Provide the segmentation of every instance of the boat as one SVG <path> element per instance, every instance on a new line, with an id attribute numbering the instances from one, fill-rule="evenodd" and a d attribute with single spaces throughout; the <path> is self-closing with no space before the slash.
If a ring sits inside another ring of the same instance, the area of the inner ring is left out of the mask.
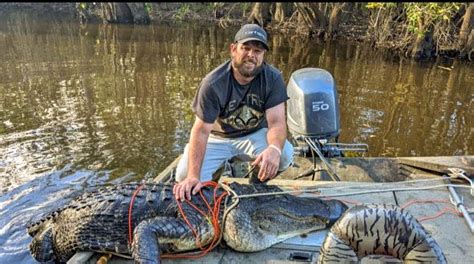
<path id="1" fill-rule="evenodd" d="M 400 157 L 363 157 L 368 146 L 361 144 L 346 144 L 337 142 L 339 131 L 339 113 L 334 81 L 328 72 L 321 69 L 305 68 L 295 72 L 290 79 L 288 90 L 290 97 L 287 107 L 288 126 L 294 140 L 295 158 L 291 166 L 275 178 L 264 184 L 276 185 L 295 195 L 339 199 L 351 207 L 361 204 L 385 204 L 396 205 L 415 217 L 431 235 L 443 251 L 448 263 L 465 263 L 474 261 L 474 227 L 472 216 L 474 205 L 474 191 L 471 179 L 474 174 L 474 156 Z M 326 229 L 291 238 L 260 252 L 248 253 L 235 252 L 221 244 L 202 258 L 193 260 L 194 263 L 316 263 L 324 240 L 330 231 Z M 221 183 L 237 182 L 242 183 L 252 183 L 254 173 L 250 161 L 235 158 L 216 172 L 215 180 Z M 70 263 L 94 263 L 105 260 L 111 263 L 133 263 L 130 259 L 90 252 L 79 252 L 72 257 Z M 173 183 L 178 162 L 181 157 L 177 157 L 169 166 L 153 179 L 155 183 Z M 161 263 L 189 263 L 189 259 L 163 259 Z M 298 100 L 302 95 L 305 100 Z"/>

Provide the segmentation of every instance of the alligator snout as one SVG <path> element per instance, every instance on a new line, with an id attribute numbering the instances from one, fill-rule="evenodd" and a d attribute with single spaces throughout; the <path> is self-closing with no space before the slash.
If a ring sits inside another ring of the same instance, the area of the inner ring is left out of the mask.
<path id="1" fill-rule="evenodd" d="M 342 202 L 338 200 L 328 200 L 326 202 L 329 208 L 328 227 L 333 225 L 345 212 L 348 208 L 348 206 Z"/>

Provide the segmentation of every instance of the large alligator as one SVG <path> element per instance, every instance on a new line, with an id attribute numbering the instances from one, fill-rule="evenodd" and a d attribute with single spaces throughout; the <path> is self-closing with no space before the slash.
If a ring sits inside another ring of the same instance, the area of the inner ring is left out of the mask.
<path id="1" fill-rule="evenodd" d="M 66 262 L 78 251 L 96 251 L 132 255 L 136 263 L 159 263 L 163 254 L 173 254 L 193 250 L 216 241 L 215 232 L 218 227 L 209 218 L 200 213 L 188 203 L 181 203 L 182 213 L 172 194 L 172 186 L 160 184 L 124 184 L 102 187 L 96 190 L 87 192 L 73 200 L 67 205 L 28 227 L 28 232 L 33 238 L 30 248 L 31 253 L 36 260 L 42 262 Z M 347 206 L 339 201 L 296 196 L 282 193 L 280 188 L 264 184 L 246 185 L 232 183 L 228 186 L 235 193 L 220 201 L 220 208 L 217 219 L 222 229 L 222 238 L 229 247 L 237 251 L 250 252 L 263 250 L 290 237 L 329 227 L 347 210 Z M 202 189 L 203 196 L 213 209 L 213 201 L 226 191 L 221 188 L 215 189 L 211 186 L 207 186 Z M 205 211 L 208 207 L 200 195 L 194 195 L 191 203 Z M 133 230 L 133 243 L 129 244 L 130 223 Z M 275 193 L 270 195 L 251 196 L 259 193 Z M 235 196 L 240 197 L 237 204 Z"/>

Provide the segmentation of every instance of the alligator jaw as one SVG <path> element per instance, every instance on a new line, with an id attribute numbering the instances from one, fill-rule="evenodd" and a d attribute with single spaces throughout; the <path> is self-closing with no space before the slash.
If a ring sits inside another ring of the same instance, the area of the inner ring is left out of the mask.
<path id="1" fill-rule="evenodd" d="M 286 239 L 310 232 L 327 228 L 347 210 L 347 206 L 341 202 L 336 200 L 326 201 L 314 198 L 305 198 L 287 195 L 275 195 L 266 199 L 259 199 L 258 202 L 247 199 L 241 200 L 239 205 L 233 210 L 229 214 L 225 222 L 224 239 L 230 247 L 237 251 L 248 252 L 253 252 L 263 250 Z"/>

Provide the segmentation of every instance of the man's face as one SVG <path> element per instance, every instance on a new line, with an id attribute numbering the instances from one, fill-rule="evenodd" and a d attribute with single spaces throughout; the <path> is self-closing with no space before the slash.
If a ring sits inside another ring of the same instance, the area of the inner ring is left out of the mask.
<path id="1" fill-rule="evenodd" d="M 232 66 L 237 69 L 240 74 L 245 77 L 253 77 L 260 72 L 263 62 L 264 54 L 266 50 L 263 45 L 256 41 L 249 41 L 242 44 L 236 43 L 231 44 L 231 48 Z"/>

